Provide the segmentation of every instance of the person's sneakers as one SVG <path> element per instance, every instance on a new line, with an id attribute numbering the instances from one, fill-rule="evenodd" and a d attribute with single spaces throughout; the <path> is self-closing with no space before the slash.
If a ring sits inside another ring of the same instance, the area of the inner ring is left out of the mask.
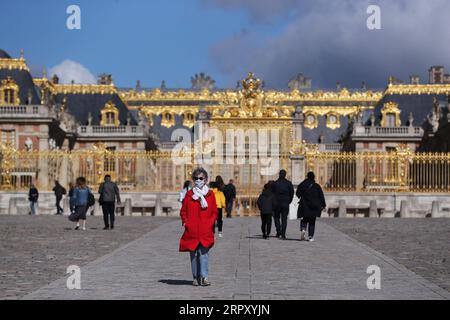
<path id="1" fill-rule="evenodd" d="M 219 238 L 222 238 L 223 237 L 222 232 L 219 232 L 218 234 Z"/>
<path id="2" fill-rule="evenodd" d="M 114 229 L 114 224 L 113 226 L 112 224 L 110 229 Z"/>
<path id="3" fill-rule="evenodd" d="M 81 226 L 76 226 L 74 230 L 78 230 L 80 227 Z"/>
<path id="4" fill-rule="evenodd" d="M 306 231 L 305 230 L 301 230 L 300 236 L 300 240 L 302 241 L 306 240 L 305 234 L 306 236 Z"/>
<path id="5" fill-rule="evenodd" d="M 198 279 L 194 278 L 192 285 L 195 286 L 199 286 L 199 282 Z"/>
<path id="6" fill-rule="evenodd" d="M 282 240 L 286 240 L 287 239 L 285 235 L 281 235 L 283 236 L 280 236 L 281 241 Z"/>
<path id="7" fill-rule="evenodd" d="M 307 240 L 310 242 L 314 242 L 315 241 L 313 237 L 312 237 Z"/>
<path id="8" fill-rule="evenodd" d="M 201 283 L 202 286 L 210 286 L 211 284 L 208 280 L 207 278 L 202 278 Z"/>
<path id="9" fill-rule="evenodd" d="M 108 230 L 109 228 L 110 227 L 106 226 L 102 229 L 104 230 Z"/>
<path id="10" fill-rule="evenodd" d="M 86 228 L 84 227 L 81 229 L 84 231 L 86 231 Z"/>
<path id="11" fill-rule="evenodd" d="M 276 238 L 279 238 L 281 236 L 280 233 L 277 232 L 276 234 Z"/>

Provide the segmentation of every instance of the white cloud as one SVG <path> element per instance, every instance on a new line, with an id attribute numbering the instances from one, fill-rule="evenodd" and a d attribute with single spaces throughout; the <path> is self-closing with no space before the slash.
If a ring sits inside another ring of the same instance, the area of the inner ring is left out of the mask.
<path id="1" fill-rule="evenodd" d="M 71 83 L 72 79 L 76 83 L 91 84 L 96 83 L 96 77 L 85 67 L 81 64 L 77 62 L 73 61 L 68 58 L 59 64 L 49 69 L 48 77 L 52 77 L 55 73 L 59 78 L 59 83 Z"/>

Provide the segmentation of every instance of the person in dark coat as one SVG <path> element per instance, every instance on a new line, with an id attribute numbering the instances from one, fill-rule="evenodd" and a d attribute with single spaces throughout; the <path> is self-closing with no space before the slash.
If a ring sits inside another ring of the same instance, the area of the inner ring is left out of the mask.
<path id="1" fill-rule="evenodd" d="M 73 213 L 75 210 L 74 198 L 74 194 L 75 186 L 73 182 L 69 182 L 69 193 L 68 191 L 69 203 L 70 213 Z"/>
<path id="2" fill-rule="evenodd" d="M 226 202 L 225 211 L 226 209 L 226 216 L 227 218 L 231 218 L 232 211 L 236 196 L 236 189 L 233 183 L 234 181 L 230 179 L 228 184 L 224 186 L 224 190 L 223 191 L 225 196 Z"/>
<path id="3" fill-rule="evenodd" d="M 55 180 L 55 185 L 53 189 L 56 199 L 56 203 L 57 211 L 56 215 L 62 215 L 63 213 L 63 209 L 60 204 L 61 201 L 64 194 L 65 196 L 66 192 L 66 189 L 58 182 L 60 181 Z"/>
<path id="4" fill-rule="evenodd" d="M 111 181 L 111 177 L 108 173 L 104 178 L 104 181 L 99 187 L 98 193 L 100 194 L 99 203 L 102 207 L 102 209 L 104 220 L 104 226 L 103 230 L 114 229 L 115 215 L 115 206 L 116 200 L 119 205 L 121 203 L 119 189 L 116 183 Z"/>
<path id="5" fill-rule="evenodd" d="M 277 231 L 276 236 L 284 240 L 286 239 L 287 217 L 288 219 L 289 209 L 290 203 L 292 202 L 294 194 L 294 189 L 292 183 L 286 179 L 286 174 L 287 174 L 285 170 L 280 170 L 279 175 L 279 179 L 274 182 L 272 188 L 274 195 L 275 193 L 277 204 L 277 208 L 274 213 L 275 226 Z"/>
<path id="6" fill-rule="evenodd" d="M 275 195 L 273 194 L 272 189 L 273 181 L 270 181 L 264 185 L 264 188 L 257 201 L 257 203 L 260 213 L 262 223 L 261 228 L 264 239 L 268 239 L 271 231 L 272 219 L 273 214 L 277 207 Z"/>
<path id="7" fill-rule="evenodd" d="M 31 215 L 35 215 L 36 213 L 36 206 L 38 201 L 39 193 L 37 189 L 34 184 L 31 184 L 29 191 L 28 198 L 30 202 L 30 213 Z"/>
<path id="8" fill-rule="evenodd" d="M 297 218 L 301 219 L 300 226 L 301 236 L 301 240 L 305 240 L 314 241 L 315 224 L 316 218 L 321 216 L 321 212 L 326 208 L 326 204 L 324 195 L 321 186 L 315 182 L 315 176 L 313 172 L 308 172 L 307 177 L 298 187 L 296 193 L 297 197 L 300 198 L 298 210 L 297 214 Z M 308 227 L 308 237 L 305 237 L 307 225 Z"/>

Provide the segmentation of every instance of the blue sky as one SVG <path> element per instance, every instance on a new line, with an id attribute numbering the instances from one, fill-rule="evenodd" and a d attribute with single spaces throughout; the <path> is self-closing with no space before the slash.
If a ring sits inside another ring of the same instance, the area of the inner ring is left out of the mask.
<path id="1" fill-rule="evenodd" d="M 232 87 L 251 70 L 263 78 L 268 86 L 284 88 L 291 77 L 301 72 L 313 78 L 313 86 L 333 87 L 338 80 L 346 87 L 357 87 L 364 79 L 369 87 L 383 87 L 390 74 L 406 80 L 409 74 L 420 74 L 425 82 L 427 67 L 437 64 L 446 66 L 450 70 L 449 24 L 446 16 L 450 9 L 450 1 L 444 0 L 352 1 L 314 0 L 147 0 L 93 0 L 89 1 L 41 0 L 1 0 L 0 5 L 0 47 L 16 58 L 23 47 L 28 64 L 35 70 L 54 67 L 69 59 L 82 65 L 95 76 L 103 72 L 112 74 L 116 85 L 122 87 L 133 87 L 139 78 L 143 87 L 158 87 L 164 78 L 168 87 L 190 87 L 190 77 L 199 72 L 205 72 L 214 78 L 218 87 Z M 367 4 L 378 3 L 382 10 L 382 30 L 368 31 L 365 25 Z M 81 30 L 67 30 L 66 25 L 66 9 L 71 3 L 81 7 Z"/>

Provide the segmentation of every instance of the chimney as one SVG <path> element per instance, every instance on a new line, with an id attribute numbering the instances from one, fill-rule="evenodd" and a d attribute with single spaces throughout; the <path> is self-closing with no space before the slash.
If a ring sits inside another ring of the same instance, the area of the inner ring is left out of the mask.
<path id="1" fill-rule="evenodd" d="M 444 67 L 442 66 L 431 66 L 429 70 L 429 84 L 443 84 L 444 82 Z"/>
<path id="2" fill-rule="evenodd" d="M 410 75 L 410 84 L 416 85 L 420 84 L 420 79 L 419 75 Z"/>
<path id="3" fill-rule="evenodd" d="M 52 77 L 51 81 L 53 84 L 57 84 L 59 83 L 59 79 L 57 75 L 55 73 Z"/>
<path id="4" fill-rule="evenodd" d="M 113 81 L 112 79 L 112 75 L 110 74 L 102 74 L 98 76 L 98 81 L 96 82 L 100 85 L 111 85 Z"/>

